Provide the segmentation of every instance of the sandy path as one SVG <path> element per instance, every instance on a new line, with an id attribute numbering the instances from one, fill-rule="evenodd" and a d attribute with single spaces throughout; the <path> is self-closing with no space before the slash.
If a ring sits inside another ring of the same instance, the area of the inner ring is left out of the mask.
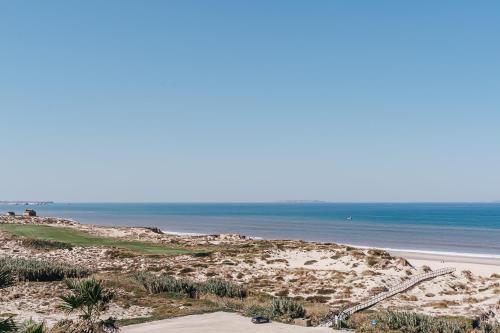
<path id="1" fill-rule="evenodd" d="M 161 333 L 165 332 L 188 333 L 197 333 L 201 332 L 208 333 L 270 333 L 274 332 L 291 333 L 320 333 L 345 332 L 332 330 L 328 328 L 309 328 L 283 324 L 274 322 L 267 324 L 255 324 L 251 323 L 250 318 L 244 317 L 234 313 L 220 312 L 214 313 L 181 317 L 128 326 L 122 328 L 121 332 L 126 333 Z"/>

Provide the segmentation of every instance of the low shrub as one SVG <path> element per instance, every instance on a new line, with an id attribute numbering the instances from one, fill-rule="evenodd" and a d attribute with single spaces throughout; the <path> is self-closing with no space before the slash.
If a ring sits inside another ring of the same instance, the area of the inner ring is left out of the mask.
<path id="1" fill-rule="evenodd" d="M 289 294 L 289 290 L 287 289 L 282 289 L 275 293 L 275 296 L 279 296 L 281 297 L 290 295 Z"/>
<path id="2" fill-rule="evenodd" d="M 22 239 L 21 242 L 23 246 L 36 249 L 53 250 L 61 249 L 65 249 L 72 250 L 73 246 L 71 244 L 63 242 L 50 240 L 38 239 L 32 239 L 28 238 L 26 239 Z"/>
<path id="3" fill-rule="evenodd" d="M 2 266 L 0 269 L 0 289 L 3 288 L 5 288 L 11 286 L 13 283 L 13 278 L 10 272 L 4 268 Z"/>
<path id="4" fill-rule="evenodd" d="M 327 303 L 330 299 L 331 298 L 327 296 L 317 295 L 312 295 L 314 296 L 310 296 L 306 297 L 306 301 L 312 302 L 315 303 Z"/>
<path id="5" fill-rule="evenodd" d="M 271 317 L 271 308 L 269 307 L 256 305 L 252 305 L 245 309 L 244 314 L 245 316 L 252 317 L 258 316 Z"/>
<path id="6" fill-rule="evenodd" d="M 16 325 L 12 318 L 8 318 L 4 319 L 0 318 L 0 332 L 15 332 L 17 329 Z"/>
<path id="7" fill-rule="evenodd" d="M 21 281 L 58 281 L 67 278 L 79 278 L 84 277 L 90 274 L 89 270 L 81 267 L 69 265 L 65 263 L 16 258 L 0 258 L 0 266 L 14 278 Z"/>
<path id="8" fill-rule="evenodd" d="M 379 259 L 376 257 L 370 256 L 366 258 L 366 264 L 370 267 L 374 266 L 375 265 L 379 262 Z"/>
<path id="9" fill-rule="evenodd" d="M 176 279 L 170 275 L 164 274 L 157 276 L 153 274 L 146 272 L 140 272 L 135 274 L 135 279 L 142 284 L 147 291 L 154 294 L 159 293 L 169 293 L 184 294 L 192 298 L 196 297 L 197 289 L 196 285 L 188 280 L 182 279 Z"/>
<path id="10" fill-rule="evenodd" d="M 436 317 L 410 312 L 401 312 L 383 311 L 372 316 L 366 317 L 362 324 L 356 328 L 356 332 L 387 332 L 391 331 L 406 333 L 465 333 L 473 331 L 471 321 L 463 318 Z M 375 325 L 371 324 L 374 319 Z"/>
<path id="11" fill-rule="evenodd" d="M 496 322 L 490 323 L 486 322 L 480 324 L 479 327 L 481 333 L 500 333 L 500 323 Z"/>
<path id="12" fill-rule="evenodd" d="M 23 323 L 19 331 L 19 332 L 24 333 L 42 333 L 46 332 L 46 327 L 44 322 L 39 323 L 34 321 L 31 318 Z"/>
<path id="13" fill-rule="evenodd" d="M 219 297 L 240 298 L 244 298 L 247 296 L 247 292 L 245 288 L 232 282 L 220 279 L 211 279 L 204 282 L 196 282 L 186 279 L 177 279 L 167 274 L 163 274 L 158 276 L 147 272 L 140 272 L 135 274 L 135 279 L 144 286 L 145 289 L 151 293 L 164 293 L 162 292 L 181 294 L 194 298 L 200 293 L 211 294 Z"/>
<path id="14" fill-rule="evenodd" d="M 271 317 L 278 318 L 283 320 L 287 320 L 304 317 L 306 312 L 302 305 L 290 298 L 280 297 L 281 298 L 276 298 L 272 300 L 270 311 Z"/>
<path id="15" fill-rule="evenodd" d="M 247 295 L 247 290 L 243 287 L 235 283 L 228 281 L 220 279 L 211 279 L 201 284 L 202 291 L 206 293 L 215 295 L 220 297 L 239 298 L 245 298 Z"/>

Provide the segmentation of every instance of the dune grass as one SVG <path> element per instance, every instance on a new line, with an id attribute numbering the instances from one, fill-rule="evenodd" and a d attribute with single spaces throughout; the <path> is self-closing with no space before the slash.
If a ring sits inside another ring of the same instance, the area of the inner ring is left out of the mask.
<path id="1" fill-rule="evenodd" d="M 0 258 L 0 265 L 3 271 L 7 272 L 16 278 L 16 280 L 23 281 L 59 281 L 68 278 L 79 278 L 87 276 L 91 273 L 88 269 L 81 267 L 55 261 L 50 261 L 16 258 Z"/>
<path id="2" fill-rule="evenodd" d="M 6 224 L 0 224 L 0 229 L 9 233 L 15 236 L 30 239 L 47 240 L 60 242 L 83 247 L 96 246 L 115 247 L 142 254 L 151 255 L 168 255 L 193 254 L 201 251 L 182 248 L 168 247 L 158 244 L 146 242 L 121 240 L 116 238 L 108 238 L 100 237 L 76 230 L 67 228 L 38 225 Z"/>

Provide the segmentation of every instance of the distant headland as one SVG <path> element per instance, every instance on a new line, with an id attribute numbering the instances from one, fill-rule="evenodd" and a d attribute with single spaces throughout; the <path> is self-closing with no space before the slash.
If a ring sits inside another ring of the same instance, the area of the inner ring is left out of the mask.
<path id="1" fill-rule="evenodd" d="M 0 201 L 0 204 L 13 205 L 45 205 L 52 204 L 55 202 L 51 201 Z"/>

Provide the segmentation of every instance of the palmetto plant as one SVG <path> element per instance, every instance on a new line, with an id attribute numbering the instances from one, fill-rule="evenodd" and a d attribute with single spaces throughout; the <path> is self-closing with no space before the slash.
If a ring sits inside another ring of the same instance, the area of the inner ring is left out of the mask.
<path id="1" fill-rule="evenodd" d="M 101 318 L 102 313 L 107 309 L 114 296 L 113 292 L 104 288 L 100 282 L 93 279 L 85 280 L 66 280 L 66 284 L 71 293 L 61 297 L 62 301 L 60 307 L 68 313 L 79 312 L 80 321 L 77 323 L 74 331 L 78 332 L 87 333 L 114 332 L 118 330 L 114 319 L 110 318 L 103 320 Z"/>
<path id="2" fill-rule="evenodd" d="M 37 323 L 31 319 L 25 322 L 24 322 L 19 332 L 24 333 L 42 333 L 46 332 L 44 323 Z"/>
<path id="3" fill-rule="evenodd" d="M 5 333 L 16 332 L 17 328 L 14 321 L 13 322 L 12 318 L 7 318 L 5 319 L 0 319 L 0 333 Z"/>

